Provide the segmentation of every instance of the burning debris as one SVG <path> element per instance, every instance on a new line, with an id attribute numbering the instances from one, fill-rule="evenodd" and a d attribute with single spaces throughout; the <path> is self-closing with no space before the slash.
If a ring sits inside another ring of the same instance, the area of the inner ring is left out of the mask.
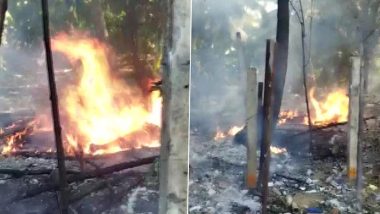
<path id="1" fill-rule="evenodd" d="M 77 69 L 79 79 L 77 85 L 68 86 L 63 93 L 62 104 L 66 121 L 63 125 L 66 138 L 70 148 L 77 151 L 81 150 L 86 154 L 92 153 L 96 154 L 116 152 L 130 147 L 153 146 L 159 146 L 157 133 L 149 139 L 149 129 L 145 129 L 147 125 L 151 124 L 159 127 L 161 122 L 160 117 L 161 101 L 156 92 L 152 94 L 150 100 L 150 111 L 145 107 L 143 98 L 136 87 L 131 87 L 111 74 L 111 68 L 107 59 L 109 48 L 95 39 L 88 38 L 81 36 L 71 36 L 64 34 L 59 34 L 52 39 L 53 50 L 63 53 L 70 61 L 74 65 L 79 61 L 82 65 Z M 137 132 L 141 133 L 142 137 L 136 137 L 132 139 L 131 145 L 128 145 L 129 137 Z M 91 152 L 91 146 L 102 146 L 103 149 L 94 149 Z M 123 140 L 127 144 L 123 149 Z"/>
<path id="2" fill-rule="evenodd" d="M 76 33 L 71 36 L 61 33 L 52 39 L 53 50 L 63 53 L 71 62 L 74 70 L 72 74 L 79 78 L 74 84 L 67 83 L 63 90 L 60 104 L 62 111 L 64 139 L 66 152 L 68 154 L 83 153 L 87 155 L 95 155 L 113 153 L 133 148 L 150 147 L 159 147 L 159 133 L 161 122 L 161 106 L 162 100 L 158 91 L 153 91 L 146 100 L 137 86 L 128 85 L 123 80 L 111 73 L 111 69 L 108 58 L 109 47 L 95 39 Z M 34 119 L 15 121 L 12 125 L 3 128 L 1 135 L 3 140 L 2 155 L 11 154 L 22 148 L 24 137 L 51 129 L 52 125 L 45 119 L 48 115 L 37 113 Z"/>
<path id="3" fill-rule="evenodd" d="M 67 178 L 69 185 L 70 196 L 69 200 L 76 211 L 83 213 L 99 213 L 110 208 L 117 210 L 123 210 L 126 203 L 132 209 L 151 211 L 157 210 L 158 195 L 157 176 L 140 177 L 148 172 L 157 170 L 143 165 L 151 165 L 157 159 L 161 121 L 162 98 L 158 91 L 152 91 L 148 97 L 144 97 L 138 87 L 119 76 L 112 70 L 108 56 L 110 48 L 96 39 L 77 32 L 71 35 L 60 33 L 52 39 L 53 50 L 62 54 L 71 64 L 73 70 L 59 75 L 72 75 L 76 78 L 60 78 L 61 82 L 60 104 L 64 146 L 66 156 Z M 55 160 L 56 156 L 52 131 L 52 123 L 48 113 L 38 111 L 25 113 L 21 112 L 3 113 L 0 117 L 1 126 L 0 133 L 1 147 L 0 170 L 0 192 L 7 190 L 6 186 L 22 185 L 16 192 L 21 194 L 12 194 L 0 200 L 0 204 L 12 203 L 4 208 L 5 212 L 10 212 L 17 207 L 17 212 L 24 213 L 26 209 L 33 209 L 39 213 L 49 209 L 56 210 L 58 206 L 50 192 L 58 190 L 58 173 Z M 144 198 L 139 197 L 133 201 L 128 201 L 127 193 L 143 186 L 148 189 L 149 194 L 144 195 L 152 199 L 153 203 L 144 202 Z M 29 204 L 35 200 L 47 200 L 47 208 L 37 204 L 32 208 Z M 98 203 L 106 197 L 111 197 L 115 199 L 106 203 Z M 146 203 L 150 208 L 134 207 Z M 24 188 L 24 179 L 29 183 L 28 188 Z M 82 206 L 87 203 L 100 205 Z M 135 167 L 139 170 L 130 170 Z"/>

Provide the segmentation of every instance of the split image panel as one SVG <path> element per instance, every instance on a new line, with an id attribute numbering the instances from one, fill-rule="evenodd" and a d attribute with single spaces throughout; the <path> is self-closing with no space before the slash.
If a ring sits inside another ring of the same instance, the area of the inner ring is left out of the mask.
<path id="1" fill-rule="evenodd" d="M 0 213 L 100 213 L 187 213 L 188 149 L 189 87 L 190 68 L 191 0 L 167 1 L 97 1 L 47 1 L 14 1 L 0 0 L 0 17 L 2 41 L 0 49 L 2 64 L 1 68 L 0 159 Z"/>
<path id="2" fill-rule="evenodd" d="M 379 212 L 379 165 L 376 135 L 379 111 L 375 110 L 378 91 L 378 35 L 371 32 L 377 31 L 378 1 L 313 1 L 299 0 L 237 1 L 193 0 L 192 29 L 190 126 L 190 142 L 189 161 L 190 167 L 189 190 L 189 213 L 344 213 Z"/>

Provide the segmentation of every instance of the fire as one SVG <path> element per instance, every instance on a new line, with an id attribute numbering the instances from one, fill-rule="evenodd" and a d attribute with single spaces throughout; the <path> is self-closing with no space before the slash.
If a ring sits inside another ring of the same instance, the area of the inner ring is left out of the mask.
<path id="1" fill-rule="evenodd" d="M 312 88 L 309 93 L 310 103 L 311 117 L 311 121 L 314 126 L 319 126 L 334 123 L 344 122 L 348 120 L 349 106 L 349 98 L 346 94 L 345 90 L 341 89 L 338 89 L 329 93 L 322 99 L 317 99 L 315 95 L 316 88 Z M 298 117 L 300 117 L 300 123 L 308 125 L 308 120 L 307 116 L 301 116 L 297 110 L 286 110 L 280 112 L 278 121 L 278 125 L 282 125 L 290 121 L 290 120 L 294 120 Z"/>
<path id="2" fill-rule="evenodd" d="M 23 145 L 18 143 L 18 142 L 22 141 L 24 137 L 28 134 L 32 133 L 40 124 L 38 120 L 32 120 L 26 124 L 25 128 L 10 135 L 5 137 L 4 140 L 4 144 L 1 150 L 0 154 L 4 155 L 11 154 L 9 153 L 16 151 L 18 147 L 19 148 L 23 146 Z M 16 124 L 13 124 L 3 129 L 2 128 L 0 134 L 4 134 L 6 129 L 11 129 L 17 126 Z"/>
<path id="3" fill-rule="evenodd" d="M 218 127 L 217 126 L 217 130 L 215 136 L 214 135 L 214 140 L 219 141 L 217 140 L 221 140 L 229 136 L 233 136 L 235 135 L 245 127 L 243 126 L 234 126 L 228 130 L 224 132 Z"/>
<path id="4" fill-rule="evenodd" d="M 279 117 L 278 121 L 278 125 L 280 125 L 284 124 L 289 120 L 294 119 L 294 118 L 299 116 L 299 115 L 298 111 L 295 111 L 288 110 L 284 111 L 281 111 Z"/>
<path id="5" fill-rule="evenodd" d="M 214 137 L 215 142 L 216 141 L 219 141 L 228 137 L 231 137 L 235 135 L 245 127 L 243 126 L 233 126 L 233 127 L 226 131 L 225 132 L 221 131 L 219 127 L 217 127 L 217 131 Z M 270 146 L 271 153 L 276 154 L 282 154 L 287 152 L 286 148 L 281 148 L 274 146 Z"/>
<path id="6" fill-rule="evenodd" d="M 315 97 L 315 88 L 311 88 L 310 93 L 311 109 L 314 114 L 311 115 L 313 125 L 323 125 L 331 123 L 344 122 L 348 120 L 349 108 L 349 98 L 346 94 L 345 90 L 338 89 L 328 94 L 324 100 L 318 101 Z"/>
<path id="7" fill-rule="evenodd" d="M 150 136 L 148 125 L 160 126 L 161 122 L 161 98 L 157 92 L 152 93 L 150 99 L 150 106 L 147 107 L 139 89 L 112 75 L 112 71 L 107 57 L 109 53 L 109 48 L 104 44 L 95 39 L 77 35 L 71 36 L 64 34 L 59 34 L 52 39 L 52 46 L 53 50 L 64 54 L 72 64 L 79 77 L 78 83 L 65 89 L 60 105 L 64 120 L 63 128 L 67 141 L 70 146 L 70 150 L 79 151 L 89 154 L 113 153 L 129 147 L 152 146 L 159 146 L 158 140 L 158 136 Z"/>
<path id="8" fill-rule="evenodd" d="M 227 134 L 230 136 L 234 136 L 235 135 L 245 127 L 243 126 L 233 126 L 232 128 L 228 130 Z"/>
<path id="9" fill-rule="evenodd" d="M 271 153 L 276 154 L 282 154 L 287 152 L 287 149 L 286 148 L 282 148 L 274 146 L 270 146 Z"/>

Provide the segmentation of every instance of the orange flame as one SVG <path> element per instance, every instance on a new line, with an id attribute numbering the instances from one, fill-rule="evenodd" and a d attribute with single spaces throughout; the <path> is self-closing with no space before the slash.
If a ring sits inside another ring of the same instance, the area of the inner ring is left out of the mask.
<path id="1" fill-rule="evenodd" d="M 215 136 L 214 135 L 214 140 L 219 141 L 217 140 L 221 140 L 229 136 L 233 136 L 235 135 L 245 127 L 243 126 L 234 126 L 228 130 L 224 132 L 218 127 L 217 126 L 217 130 Z"/>
<path id="2" fill-rule="evenodd" d="M 295 111 L 288 110 L 284 111 L 281 111 L 279 117 L 278 121 L 278 125 L 280 125 L 284 124 L 289 120 L 293 119 L 298 116 L 299 116 L 299 115 L 298 111 Z"/>
<path id="3" fill-rule="evenodd" d="M 315 88 L 312 88 L 310 91 L 311 110 L 313 111 L 312 117 L 312 121 L 313 125 L 324 125 L 332 123 L 344 122 L 348 120 L 349 108 L 349 98 L 344 90 L 338 89 L 328 94 L 324 100 L 318 101 L 315 97 Z"/>
<path id="4" fill-rule="evenodd" d="M 128 85 L 120 79 L 111 75 L 111 69 L 107 57 L 109 50 L 107 46 L 97 40 L 76 35 L 70 36 L 63 34 L 59 34 L 52 39 L 52 46 L 55 51 L 63 53 L 70 61 L 74 66 L 81 62 L 81 68 L 73 67 L 79 74 L 79 79 L 78 84 L 67 88 L 62 99 L 61 104 L 63 111 L 68 121 L 64 126 L 64 130 L 66 134 L 66 139 L 72 149 L 86 153 L 99 154 L 116 152 L 122 150 L 121 144 L 130 136 L 138 132 L 144 133 L 147 125 L 152 124 L 158 126 L 161 124 L 161 98 L 158 92 L 151 93 L 151 110 L 144 105 L 144 100 L 139 89 L 135 87 Z M 158 135 L 149 139 L 144 138 L 145 143 L 135 139 L 136 140 L 131 147 L 146 146 L 158 146 Z"/>
<path id="5" fill-rule="evenodd" d="M 217 127 L 217 131 L 214 137 L 215 142 L 216 141 L 219 141 L 224 139 L 228 137 L 231 137 L 235 135 L 245 127 L 243 126 L 234 126 L 229 129 L 229 130 L 225 132 L 221 131 L 219 127 Z M 270 149 L 273 154 L 281 154 L 287 152 L 286 148 L 282 148 L 274 146 L 270 146 Z"/>
<path id="6" fill-rule="evenodd" d="M 344 122 L 348 120 L 349 106 L 349 98 L 346 93 L 343 89 L 338 89 L 330 93 L 323 99 L 317 99 L 315 95 L 315 88 L 311 88 L 309 95 L 310 100 L 311 120 L 312 124 L 316 126 L 324 125 L 334 123 Z M 300 116 L 299 112 L 296 110 L 286 110 L 280 112 L 278 123 L 280 125 L 282 125 L 293 119 Z M 304 116 L 301 122 L 303 124 L 308 125 L 308 120 L 307 116 Z"/>
<path id="7" fill-rule="evenodd" d="M 39 125 L 38 120 L 32 120 L 26 124 L 24 129 L 20 131 L 18 131 L 14 133 L 9 136 L 5 137 L 5 142 L 3 146 L 2 147 L 1 152 L 0 154 L 5 155 L 7 155 L 17 150 L 18 147 L 22 147 L 23 146 L 20 142 L 20 144 L 16 144 L 20 141 L 28 134 L 34 131 L 37 127 Z M 16 126 L 17 125 L 13 124 L 12 125 L 6 128 L 6 129 L 10 129 Z M 4 133 L 4 130 L 2 129 L 1 133 Z"/>

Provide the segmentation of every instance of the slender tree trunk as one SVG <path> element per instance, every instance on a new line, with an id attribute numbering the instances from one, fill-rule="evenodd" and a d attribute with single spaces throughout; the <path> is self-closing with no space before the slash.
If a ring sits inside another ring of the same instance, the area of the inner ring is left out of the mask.
<path id="1" fill-rule="evenodd" d="M 167 28 L 167 36 L 165 42 L 165 52 L 163 72 L 163 120 L 161 134 L 160 167 L 160 190 L 159 213 L 164 214 L 168 213 L 173 214 L 183 214 L 187 213 L 187 192 L 188 166 L 189 104 L 189 86 L 190 64 L 190 38 L 191 32 L 190 28 L 191 0 L 167 0 L 169 16 Z"/>
<path id="2" fill-rule="evenodd" d="M 363 86 L 364 94 L 368 93 L 368 82 L 371 63 L 376 46 L 376 44 L 379 38 L 379 33 L 375 31 L 377 31 L 377 16 L 378 18 L 377 12 L 380 5 L 380 1 L 365 1 L 361 8 L 365 8 L 360 11 L 361 15 L 361 21 L 360 25 L 362 33 L 361 37 L 362 43 L 362 58 L 361 60 L 363 64 L 361 69 L 362 69 Z"/>
<path id="3" fill-rule="evenodd" d="M 276 55 L 274 65 L 275 66 L 274 70 L 275 74 L 274 77 L 273 94 L 274 98 L 273 105 L 273 125 L 277 124 L 278 116 L 280 112 L 282 99 L 283 95 L 286 76 L 287 68 L 288 55 L 289 39 L 289 0 L 278 0 L 277 24 L 276 45 Z"/>
<path id="4" fill-rule="evenodd" d="M 127 15 L 126 16 L 126 23 L 124 28 L 126 32 L 127 42 L 128 42 L 127 47 L 127 53 L 130 53 L 130 63 L 132 64 L 134 71 L 134 76 L 139 86 L 142 90 L 144 95 L 147 96 L 150 91 L 150 80 L 152 79 L 152 75 L 147 68 L 143 63 L 141 59 L 138 42 L 139 22 L 139 14 L 137 10 L 139 6 L 139 1 L 127 1 L 126 10 Z"/>
<path id="5" fill-rule="evenodd" d="M 94 21 L 95 27 L 95 31 L 97 38 L 98 38 L 103 41 L 105 41 L 108 37 L 108 31 L 107 29 L 103 11 L 100 0 L 96 0 L 94 1 L 93 2 L 92 19 Z"/>

